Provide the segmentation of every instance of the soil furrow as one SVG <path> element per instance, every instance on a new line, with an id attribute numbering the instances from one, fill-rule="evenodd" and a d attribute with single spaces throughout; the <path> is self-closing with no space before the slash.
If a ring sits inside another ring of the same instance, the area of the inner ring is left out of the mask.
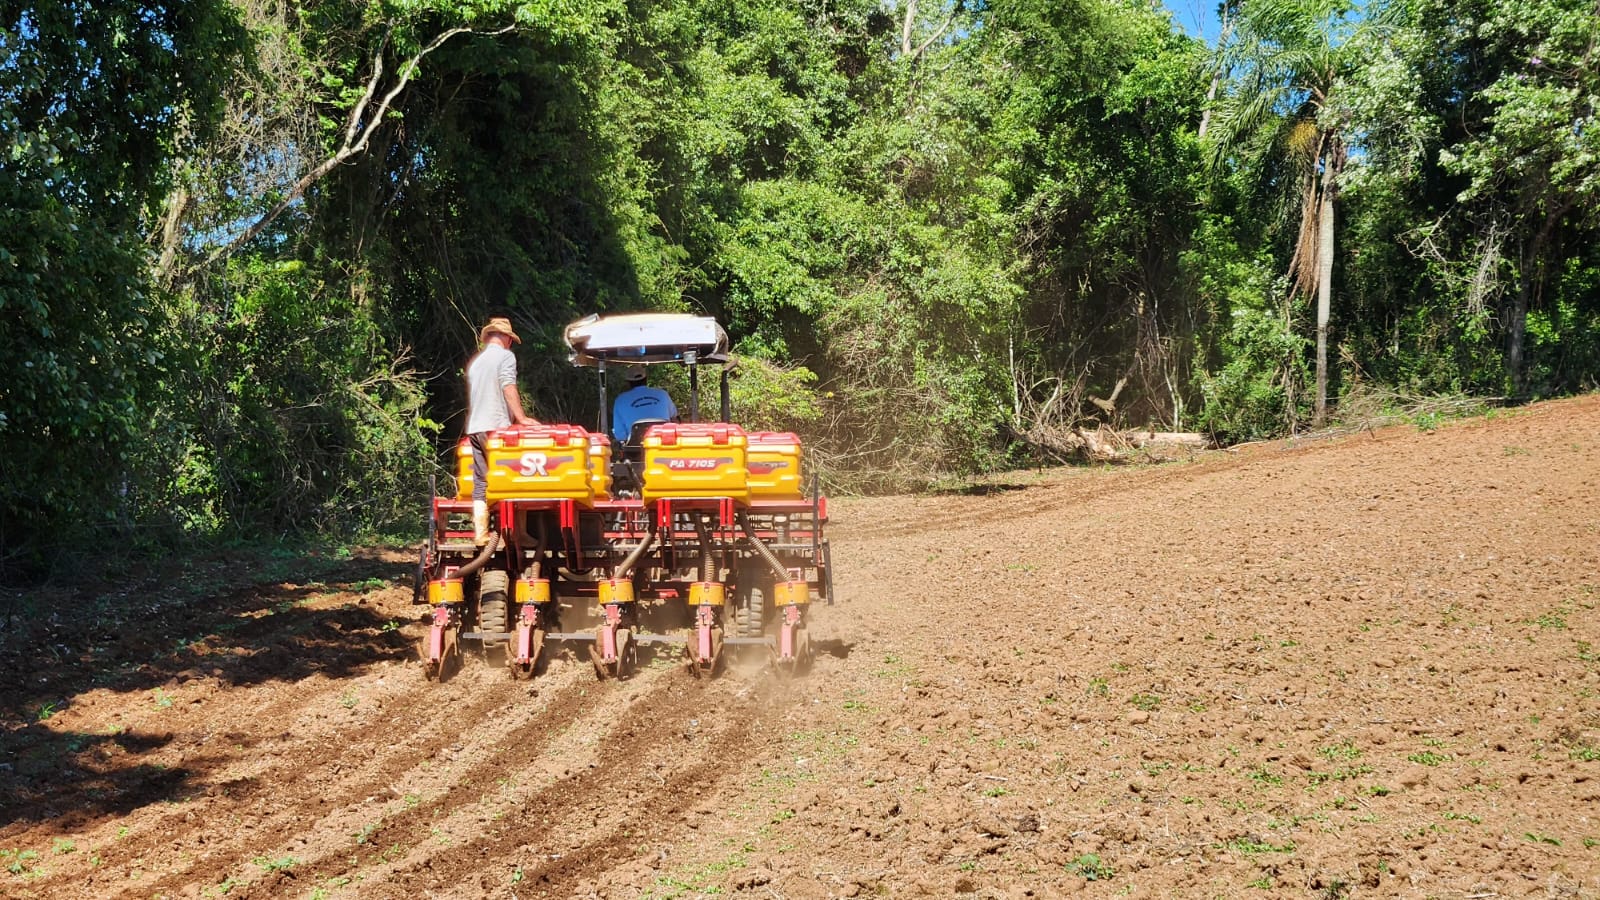
<path id="1" fill-rule="evenodd" d="M 838 604 L 810 610 L 811 636 L 823 653 L 811 674 L 790 684 L 747 673 L 696 683 L 675 666 L 649 666 L 632 682 L 596 684 L 583 660 L 561 660 L 527 690 L 477 666 L 445 685 L 385 660 L 416 615 L 402 585 L 356 595 L 315 593 L 308 579 L 224 597 L 228 640 L 174 654 L 171 634 L 126 634 L 119 654 L 154 661 L 91 690 L 91 671 L 30 666 L 0 682 L 32 720 L 7 724 L 0 751 L 0 895 L 19 898 L 181 895 L 326 898 L 1012 896 L 1547 896 L 1600 897 L 1600 495 L 1600 398 L 1583 398 L 1422 431 L 1408 426 L 1293 446 L 1267 445 L 1163 467 L 1017 473 L 1018 488 L 981 495 L 840 499 L 832 509 Z"/>
<path id="2" fill-rule="evenodd" d="M 446 714 L 432 719 L 423 740 L 405 740 L 403 751 L 389 754 L 374 752 L 371 760 L 332 780 L 288 776 L 257 779 L 259 794 L 245 814 L 254 818 L 250 831 L 208 842 L 206 852 L 189 871 L 176 871 L 158 883 L 138 888 L 142 896 L 192 885 L 218 884 L 231 879 L 243 883 L 262 873 L 259 865 L 252 868 L 251 859 L 293 860 L 316 867 L 323 856 L 355 844 L 355 837 L 375 825 L 385 829 L 392 818 L 407 819 L 418 805 L 455 802 L 478 786 L 509 752 L 506 743 L 522 737 L 536 745 L 546 722 L 558 723 L 577 715 L 582 687 L 570 680 L 545 698 L 530 702 L 525 691 L 508 684 L 461 686 L 471 702 L 457 707 L 445 701 L 438 706 Z M 342 759 L 359 749 L 378 750 L 392 745 L 393 731 L 369 734 L 370 742 L 342 741 Z M 306 850 L 325 846 L 325 853 Z"/>

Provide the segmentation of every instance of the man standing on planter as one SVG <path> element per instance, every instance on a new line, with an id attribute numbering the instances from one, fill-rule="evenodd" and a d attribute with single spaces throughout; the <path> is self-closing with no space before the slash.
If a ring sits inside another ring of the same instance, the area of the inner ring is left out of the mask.
<path id="1" fill-rule="evenodd" d="M 489 533 L 489 518 L 487 498 L 487 441 L 490 432 L 512 426 L 538 423 L 524 413 L 517 387 L 517 364 L 510 345 L 521 342 L 507 317 L 493 317 L 480 330 L 481 351 L 467 364 L 468 412 L 466 430 L 472 450 L 474 540 L 479 546 L 487 544 Z"/>

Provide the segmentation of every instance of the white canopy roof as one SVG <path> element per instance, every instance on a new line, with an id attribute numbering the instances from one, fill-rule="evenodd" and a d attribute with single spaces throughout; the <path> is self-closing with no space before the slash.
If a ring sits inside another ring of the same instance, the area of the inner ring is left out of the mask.
<path id="1" fill-rule="evenodd" d="M 689 351 L 694 351 L 697 363 L 725 363 L 728 352 L 728 337 L 722 327 L 711 317 L 676 313 L 635 313 L 587 317 L 572 323 L 565 329 L 565 339 L 572 351 L 571 360 L 575 366 L 593 366 L 602 361 L 621 364 L 648 364 L 682 362 Z"/>

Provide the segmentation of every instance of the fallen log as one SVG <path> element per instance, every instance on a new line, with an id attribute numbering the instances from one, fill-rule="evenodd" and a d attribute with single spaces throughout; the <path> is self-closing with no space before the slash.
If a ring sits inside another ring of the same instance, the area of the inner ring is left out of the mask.
<path id="1" fill-rule="evenodd" d="M 1172 446 L 1198 450 L 1207 449 L 1213 446 L 1210 437 L 1202 433 L 1174 432 L 1131 431 L 1122 433 L 1122 438 L 1136 448 L 1143 448 L 1151 444 Z"/>

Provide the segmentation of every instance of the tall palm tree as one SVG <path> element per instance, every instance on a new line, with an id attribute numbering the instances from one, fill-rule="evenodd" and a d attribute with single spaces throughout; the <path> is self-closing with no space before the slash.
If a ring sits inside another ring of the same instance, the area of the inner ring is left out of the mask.
<path id="1" fill-rule="evenodd" d="M 1290 176 L 1276 180 L 1300 220 L 1288 273 L 1295 292 L 1317 296 L 1317 347 L 1314 425 L 1322 425 L 1326 418 L 1328 327 L 1332 296 L 1332 268 L 1339 179 L 1347 161 L 1346 126 L 1338 112 L 1337 95 L 1344 85 L 1344 76 L 1358 61 L 1358 30 L 1376 25 L 1374 19 L 1356 19 L 1353 0 L 1239 0 L 1229 3 L 1231 34 L 1218 48 L 1215 63 L 1224 83 L 1207 135 L 1212 169 L 1221 170 L 1235 164 L 1257 171 L 1274 164 Z"/>

